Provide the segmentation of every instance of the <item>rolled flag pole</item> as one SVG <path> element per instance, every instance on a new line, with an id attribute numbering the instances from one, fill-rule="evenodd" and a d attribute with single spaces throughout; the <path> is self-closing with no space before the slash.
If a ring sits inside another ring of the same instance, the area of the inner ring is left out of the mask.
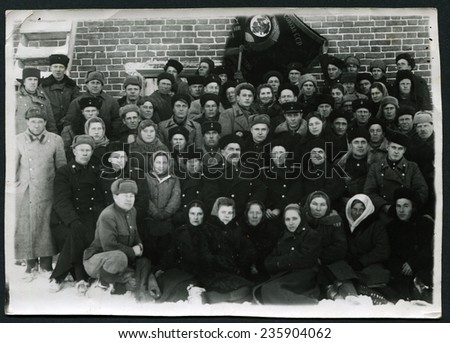
<path id="1" fill-rule="evenodd" d="M 235 74 L 235 80 L 239 83 L 243 81 L 243 76 L 241 72 L 242 56 L 244 49 L 244 45 L 241 44 L 239 47 L 238 63 L 237 67 L 237 71 Z"/>

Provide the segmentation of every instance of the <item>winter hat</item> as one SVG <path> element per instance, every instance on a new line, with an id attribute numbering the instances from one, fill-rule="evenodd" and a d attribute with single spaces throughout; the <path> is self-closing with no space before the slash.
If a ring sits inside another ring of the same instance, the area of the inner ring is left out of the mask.
<path id="1" fill-rule="evenodd" d="M 54 64 L 59 64 L 64 65 L 67 69 L 68 64 L 70 60 L 66 55 L 60 54 L 51 54 L 49 58 L 49 64 L 50 66 Z"/>
<path id="2" fill-rule="evenodd" d="M 399 70 L 396 75 L 396 82 L 398 83 L 405 79 L 407 79 L 411 80 L 412 83 L 413 81 L 413 73 L 409 70 Z"/>
<path id="3" fill-rule="evenodd" d="M 394 105 L 398 110 L 399 106 L 398 99 L 392 96 L 386 96 L 381 100 L 380 104 L 380 108 L 382 108 L 387 105 L 390 104 Z"/>
<path id="4" fill-rule="evenodd" d="M 267 81 L 272 77 L 277 77 L 281 84 L 284 80 L 284 79 L 281 73 L 277 71 L 273 70 L 271 71 L 269 71 L 263 75 L 263 82 L 265 83 L 269 82 Z"/>
<path id="5" fill-rule="evenodd" d="M 202 134 L 204 135 L 206 132 L 211 131 L 215 131 L 219 134 L 221 134 L 221 132 L 222 128 L 220 123 L 219 122 L 211 121 L 204 121 L 201 126 Z"/>
<path id="6" fill-rule="evenodd" d="M 125 79 L 123 86 L 123 87 L 125 90 L 128 85 L 135 85 L 141 88 L 142 88 L 141 82 L 140 81 L 138 77 L 134 76 L 127 76 Z"/>
<path id="7" fill-rule="evenodd" d="M 408 188 L 400 187 L 395 190 L 393 194 L 393 201 L 394 205 L 396 203 L 398 199 L 407 199 L 411 201 L 412 203 L 417 205 L 417 203 L 420 198 L 415 190 Z"/>
<path id="8" fill-rule="evenodd" d="M 203 85 L 206 86 L 211 83 L 218 83 L 216 84 L 221 85 L 221 80 L 218 75 L 213 74 L 209 74 L 204 80 L 204 81 Z"/>
<path id="9" fill-rule="evenodd" d="M 322 104 L 329 104 L 330 106 L 334 106 L 334 99 L 331 95 L 327 94 L 318 94 L 315 99 L 315 103 L 316 107 L 317 107 Z"/>
<path id="10" fill-rule="evenodd" d="M 18 79 L 16 80 L 23 84 L 23 82 L 26 78 L 31 77 L 36 77 L 40 81 L 41 76 L 40 72 L 41 73 L 39 69 L 35 68 L 24 68 L 22 71 L 22 79 Z"/>
<path id="11" fill-rule="evenodd" d="M 235 94 L 238 95 L 239 95 L 241 90 L 246 89 L 244 90 L 249 90 L 253 93 L 254 97 L 256 93 L 255 87 L 252 84 L 245 82 L 238 84 L 235 89 Z"/>
<path id="12" fill-rule="evenodd" d="M 335 109 L 333 110 L 332 110 L 328 118 L 330 123 L 333 123 L 336 119 L 341 118 L 345 119 L 347 122 L 348 123 L 349 123 L 351 118 L 350 117 L 347 113 L 340 109 Z"/>
<path id="13" fill-rule="evenodd" d="M 103 73 L 99 71 L 93 70 L 92 71 L 88 71 L 86 75 L 85 82 L 86 84 L 93 80 L 97 80 L 100 81 L 104 86 L 105 81 Z"/>
<path id="14" fill-rule="evenodd" d="M 168 68 L 168 67 L 172 67 L 176 69 L 178 74 L 180 74 L 181 73 L 183 69 L 183 65 L 178 61 L 173 59 L 169 59 L 167 63 L 165 65 L 163 69 L 166 72 Z"/>
<path id="15" fill-rule="evenodd" d="M 95 145 L 94 138 L 88 135 L 84 134 L 83 135 L 79 135 L 75 136 L 72 143 L 71 148 L 74 148 L 79 145 L 83 144 L 87 144 L 91 146 L 93 150 L 95 147 Z"/>
<path id="16" fill-rule="evenodd" d="M 298 97 L 300 90 L 298 86 L 297 85 L 289 84 L 282 84 L 278 89 L 278 94 L 281 94 L 282 91 L 287 89 L 292 91 L 294 95 L 294 96 Z"/>
<path id="17" fill-rule="evenodd" d="M 432 113 L 428 111 L 418 111 L 414 116 L 414 124 L 429 123 L 433 123 Z"/>
<path id="18" fill-rule="evenodd" d="M 299 83 L 298 85 L 300 89 L 302 88 L 304 83 L 308 81 L 312 82 L 317 90 L 318 88 L 317 80 L 315 76 L 312 74 L 303 74 L 305 75 L 301 75 L 299 79 Z"/>
<path id="19" fill-rule="evenodd" d="M 205 77 L 204 76 L 194 75 L 189 77 L 188 78 L 188 85 L 203 85 L 205 81 Z"/>
<path id="20" fill-rule="evenodd" d="M 123 193 L 132 193 L 136 195 L 138 192 L 138 188 L 136 182 L 132 180 L 128 179 L 116 179 L 111 185 L 111 190 L 112 194 L 117 195 Z"/>
<path id="21" fill-rule="evenodd" d="M 365 72 L 360 72 L 362 73 L 357 73 L 357 83 L 359 84 L 360 81 L 365 80 L 369 80 L 371 84 L 372 83 L 374 82 L 374 79 L 371 73 Z"/>
<path id="22" fill-rule="evenodd" d="M 250 127 L 252 127 L 257 124 L 266 124 L 268 128 L 269 126 L 270 128 L 270 117 L 266 114 L 257 114 L 249 117 Z"/>
<path id="23" fill-rule="evenodd" d="M 342 70 L 346 67 L 346 63 L 342 60 L 334 56 L 330 55 L 328 55 L 326 61 L 326 66 L 331 65 L 329 64 L 333 65 Z"/>
<path id="24" fill-rule="evenodd" d="M 204 62 L 208 64 L 209 66 L 209 71 L 212 72 L 214 70 L 215 66 L 215 65 L 214 61 L 209 58 L 205 57 L 200 60 L 200 63 Z"/>
<path id="25" fill-rule="evenodd" d="M 218 66 L 214 68 L 213 72 L 215 75 L 228 74 L 228 73 L 224 66 Z"/>
<path id="26" fill-rule="evenodd" d="M 404 147 L 404 148 L 408 148 L 408 147 L 410 143 L 410 138 L 406 135 L 397 131 L 389 131 L 391 132 L 388 132 L 386 139 L 387 138 L 389 142 L 395 143 L 400 145 Z"/>
<path id="27" fill-rule="evenodd" d="M 354 64 L 355 65 L 359 68 L 361 64 L 360 59 L 355 56 L 347 56 L 344 60 L 346 66 L 350 64 Z"/>
<path id="28" fill-rule="evenodd" d="M 189 107 L 191 103 L 191 99 L 189 95 L 188 94 L 184 94 L 180 93 L 181 94 L 176 94 L 172 97 L 171 101 L 172 103 L 172 107 L 174 106 L 177 101 L 181 101 L 186 103 L 188 107 Z"/>
<path id="29" fill-rule="evenodd" d="M 380 125 L 384 134 L 386 131 L 386 126 L 384 122 L 377 118 L 373 117 L 371 119 L 370 117 L 367 127 L 369 130 L 372 125 Z"/>
<path id="30" fill-rule="evenodd" d="M 25 113 L 25 119 L 35 118 L 39 118 L 43 119 L 47 121 L 48 120 L 48 116 L 44 108 L 42 108 L 39 106 L 31 106 Z"/>
<path id="31" fill-rule="evenodd" d="M 344 95 L 342 102 L 345 103 L 345 102 L 357 100 L 358 98 L 356 94 L 348 94 Z"/>
<path id="32" fill-rule="evenodd" d="M 365 99 L 356 99 L 358 100 L 354 100 L 352 104 L 353 110 L 355 112 L 359 109 L 364 108 L 370 111 L 370 107 L 371 108 L 369 100 Z"/>
<path id="33" fill-rule="evenodd" d="M 210 93 L 205 93 L 207 94 L 203 94 L 200 98 L 200 103 L 203 108 L 207 102 L 212 100 L 213 101 L 219 106 L 220 104 L 220 98 L 218 95 Z"/>
<path id="34" fill-rule="evenodd" d="M 348 133 L 348 141 L 351 143 L 354 139 L 359 138 L 364 138 L 368 143 L 370 140 L 370 135 L 367 129 L 361 127 L 357 127 L 352 130 L 349 130 Z"/>
<path id="35" fill-rule="evenodd" d="M 415 61 L 413 57 L 407 53 L 402 53 L 398 55 L 397 54 L 396 60 L 396 64 L 399 60 L 404 59 L 405 59 L 411 67 L 411 69 L 414 69 L 415 65 Z"/>
<path id="36" fill-rule="evenodd" d="M 342 84 L 347 83 L 352 83 L 356 84 L 357 78 L 357 73 L 353 72 L 343 72 L 341 76 L 340 80 Z"/>
<path id="37" fill-rule="evenodd" d="M 409 115 L 414 116 L 415 112 L 416 114 L 416 110 L 414 107 L 410 106 L 403 105 L 399 107 L 397 111 L 397 118 L 399 118 L 404 115 Z"/>
<path id="38" fill-rule="evenodd" d="M 237 82 L 235 81 L 230 80 L 226 82 L 221 86 L 222 91 L 225 92 L 229 89 L 227 88 L 235 88 L 237 86 Z"/>
<path id="39" fill-rule="evenodd" d="M 101 99 L 97 97 L 82 97 L 78 102 L 81 110 L 85 109 L 87 107 L 94 107 L 100 110 L 102 103 L 101 104 Z"/>
<path id="40" fill-rule="evenodd" d="M 174 76 L 172 74 L 165 72 L 163 72 L 158 75 L 157 80 L 158 84 L 161 80 L 167 80 L 171 81 L 172 85 L 175 81 Z"/>
<path id="41" fill-rule="evenodd" d="M 315 138 L 310 140 L 305 144 L 305 151 L 309 152 L 313 149 L 315 148 L 319 148 L 323 150 L 324 151 L 326 151 L 325 147 L 326 145 L 326 141 L 320 138 Z"/>
<path id="42" fill-rule="evenodd" d="M 293 70 L 298 70 L 301 74 L 303 70 L 303 67 L 301 63 L 299 62 L 292 62 L 287 65 L 287 73 L 288 73 Z"/>
<path id="43" fill-rule="evenodd" d="M 297 102 L 286 102 L 281 105 L 284 114 L 285 113 L 303 113 L 304 109 L 304 106 L 303 106 Z"/>
<path id="44" fill-rule="evenodd" d="M 169 140 L 171 140 L 172 139 L 174 135 L 179 134 L 183 135 L 186 141 L 190 140 L 189 139 L 189 131 L 183 126 L 178 126 L 177 124 L 177 126 L 170 128 L 168 132 L 169 136 Z"/>
<path id="45" fill-rule="evenodd" d="M 371 61 L 370 64 L 369 71 L 370 69 L 371 73 L 374 68 L 378 68 L 382 70 L 384 74 L 386 71 L 386 64 L 381 60 L 373 60 L 375 61 Z"/>
<path id="46" fill-rule="evenodd" d="M 134 104 L 129 104 L 125 105 L 119 109 L 119 114 L 122 119 L 127 113 L 132 112 L 136 112 L 139 116 L 140 111 L 138 106 Z"/>
<path id="47" fill-rule="evenodd" d="M 219 146 L 221 149 L 225 149 L 227 145 L 234 143 L 238 144 L 241 148 L 243 145 L 242 139 L 238 136 L 234 134 L 230 134 L 220 138 L 219 142 Z"/>

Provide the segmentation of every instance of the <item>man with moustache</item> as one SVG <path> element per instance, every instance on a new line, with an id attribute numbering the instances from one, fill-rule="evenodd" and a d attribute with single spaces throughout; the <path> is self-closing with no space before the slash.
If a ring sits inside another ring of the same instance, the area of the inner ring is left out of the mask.
<path id="1" fill-rule="evenodd" d="M 233 199 L 236 205 L 236 218 L 243 215 L 247 202 L 251 200 L 257 200 L 264 202 L 266 195 L 266 187 L 259 178 L 254 177 L 253 169 L 244 167 L 241 161 L 241 151 L 243 144 L 242 140 L 239 136 L 231 134 L 221 137 L 219 141 L 219 145 L 222 157 L 224 162 L 204 170 L 205 180 L 203 192 L 204 202 L 210 211 L 216 199 L 220 197 L 225 197 Z"/>
<path id="2" fill-rule="evenodd" d="M 410 137 L 398 132 L 393 132 L 387 136 L 388 141 L 387 156 L 382 160 L 374 164 L 370 167 L 364 187 L 364 193 L 370 196 L 376 208 L 382 210 L 387 214 L 393 203 L 393 194 L 396 189 L 406 187 L 413 189 L 417 194 L 421 203 L 424 204 L 428 201 L 428 186 L 419 168 L 415 162 L 409 161 L 403 156 L 410 145 Z"/>
<path id="3" fill-rule="evenodd" d="M 50 102 L 58 130 L 58 134 L 62 131 L 63 125 L 62 119 L 66 114 L 70 104 L 73 100 L 79 96 L 80 90 L 75 81 L 67 76 L 65 73 L 70 60 L 66 55 L 60 54 L 54 54 L 49 57 L 50 70 L 52 74 L 46 78 L 43 79 L 41 83 L 41 87 L 48 98 Z"/>

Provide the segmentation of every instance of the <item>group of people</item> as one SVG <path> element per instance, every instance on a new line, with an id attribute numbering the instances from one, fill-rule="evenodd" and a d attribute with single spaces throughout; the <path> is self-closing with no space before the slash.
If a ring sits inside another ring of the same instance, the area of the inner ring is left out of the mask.
<path id="1" fill-rule="evenodd" d="M 149 96 L 143 96 L 143 80 L 137 75 L 124 78 L 122 99 L 115 99 L 103 90 L 107 80 L 101 71 L 87 71 L 84 93 L 65 73 L 70 58 L 62 54 L 49 57 L 51 75 L 43 80 L 38 69 L 24 67 L 16 97 L 16 203 L 15 258 L 26 263 L 24 279 L 32 281 L 38 273 L 48 273 L 50 291 L 58 292 L 73 279 L 76 291 L 84 296 L 90 287 L 100 287 L 116 295 L 134 291 L 137 299 L 164 302 L 186 300 L 193 286 L 203 289 L 202 302 L 253 302 L 261 304 L 312 304 L 322 299 L 342 299 L 364 295 L 370 296 L 374 304 L 419 299 L 432 302 L 435 194 L 434 187 L 434 134 L 431 98 L 426 81 L 412 71 L 415 65 L 413 56 L 403 53 L 396 57 L 397 74 L 393 85 L 386 78 L 386 64 L 380 60 L 372 61 L 367 72 L 359 72 L 361 65 L 357 56 L 348 56 L 345 60 L 326 54 L 319 57 L 323 72 L 323 87 L 319 88 L 319 81 L 294 60 L 284 71 L 268 70 L 257 86 L 244 81 L 239 72 L 234 75 L 208 58 L 201 59 L 195 75 L 183 79 L 181 62 L 169 59 L 157 79 L 157 90 Z"/>

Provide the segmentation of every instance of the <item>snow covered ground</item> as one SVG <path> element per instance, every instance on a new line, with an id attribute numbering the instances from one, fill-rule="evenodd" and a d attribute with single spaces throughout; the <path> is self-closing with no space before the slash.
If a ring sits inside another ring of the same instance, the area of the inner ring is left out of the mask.
<path id="1" fill-rule="evenodd" d="M 266 306 L 247 304 L 235 304 L 201 305 L 195 300 L 168 304 L 138 303 L 130 291 L 123 295 L 112 295 L 107 291 L 92 285 L 85 296 L 80 296 L 76 294 L 73 282 L 65 282 L 62 290 L 56 294 L 48 291 L 48 274 L 37 274 L 35 280 L 26 283 L 23 279 L 25 267 L 14 265 L 6 267 L 6 278 L 10 300 L 5 309 L 7 314 L 28 314 L 32 315 L 55 314 L 111 315 L 166 316 L 221 316 L 225 315 L 234 316 L 283 317 L 306 318 L 310 317 L 321 318 L 339 317 L 356 318 L 386 317 L 395 318 L 435 318 L 440 316 L 440 306 L 432 305 L 422 302 L 408 302 L 400 301 L 395 305 L 391 304 L 379 306 L 373 306 L 370 298 L 363 296 L 351 299 L 334 301 L 324 300 L 317 305 L 311 306 Z"/>

